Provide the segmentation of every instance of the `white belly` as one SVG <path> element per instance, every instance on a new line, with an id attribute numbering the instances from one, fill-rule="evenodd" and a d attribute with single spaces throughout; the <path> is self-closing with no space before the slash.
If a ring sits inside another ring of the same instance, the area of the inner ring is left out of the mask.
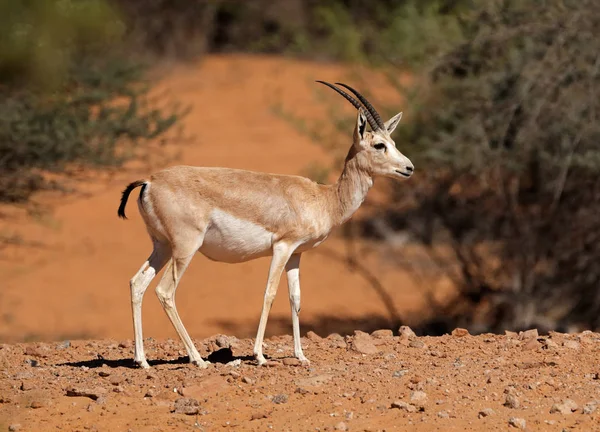
<path id="1" fill-rule="evenodd" d="M 273 234 L 262 227 L 244 219 L 240 219 L 220 210 L 216 209 L 211 213 L 211 220 L 205 235 L 203 243 L 199 251 L 210 259 L 221 262 L 234 263 L 242 262 L 272 254 L 273 238 Z"/>

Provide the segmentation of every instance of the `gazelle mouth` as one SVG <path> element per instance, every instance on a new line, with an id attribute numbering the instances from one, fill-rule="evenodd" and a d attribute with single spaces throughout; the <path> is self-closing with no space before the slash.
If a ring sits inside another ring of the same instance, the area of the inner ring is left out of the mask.
<path id="1" fill-rule="evenodd" d="M 399 170 L 395 170 L 395 172 L 407 178 L 411 176 L 412 174 L 412 172 L 403 172 Z"/>

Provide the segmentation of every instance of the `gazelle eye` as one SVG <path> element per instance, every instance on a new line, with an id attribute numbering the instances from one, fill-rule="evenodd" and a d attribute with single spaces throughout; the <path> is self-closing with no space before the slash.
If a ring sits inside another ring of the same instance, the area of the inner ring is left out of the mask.
<path id="1" fill-rule="evenodd" d="M 386 145 L 382 143 L 378 143 L 373 146 L 373 147 L 378 150 L 383 150 L 385 151 L 386 149 Z"/>

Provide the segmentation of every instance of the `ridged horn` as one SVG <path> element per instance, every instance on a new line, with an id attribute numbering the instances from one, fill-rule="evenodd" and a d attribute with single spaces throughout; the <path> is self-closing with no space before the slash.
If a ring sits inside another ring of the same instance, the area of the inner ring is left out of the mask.
<path id="1" fill-rule="evenodd" d="M 345 84 L 337 82 L 336 84 L 344 87 L 352 92 L 363 104 L 373 117 L 377 125 L 377 129 L 385 129 L 384 123 L 379 115 L 371 103 L 362 95 L 357 91 L 351 87 Z"/>
<path id="2" fill-rule="evenodd" d="M 352 104 L 355 108 L 359 109 L 362 108 L 361 104 L 355 99 L 351 96 L 342 90 L 331 84 L 324 81 L 318 80 L 315 82 L 321 83 L 329 87 L 334 90 L 341 95 Z M 369 111 L 367 105 L 365 105 L 366 109 L 364 112 L 371 127 L 374 131 L 381 128 L 373 116 Z"/>

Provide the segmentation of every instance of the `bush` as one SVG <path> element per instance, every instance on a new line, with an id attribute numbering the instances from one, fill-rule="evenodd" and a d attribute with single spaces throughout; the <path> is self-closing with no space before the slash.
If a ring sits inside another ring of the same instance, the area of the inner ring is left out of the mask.
<path id="1" fill-rule="evenodd" d="M 16 202 L 27 200 L 34 191 L 49 186 L 43 172 L 64 170 L 68 164 L 118 165 L 133 155 L 136 144 L 160 136 L 175 123 L 179 113 L 175 111 L 165 112 L 150 108 L 147 103 L 148 88 L 143 81 L 144 65 L 119 48 L 124 27 L 116 12 L 101 0 L 82 2 L 71 0 L 36 0 L 28 2 L 12 2 L 8 0 L 0 3 L 1 36 L 0 59 L 0 201 Z"/>
<path id="2" fill-rule="evenodd" d="M 408 222 L 440 264 L 436 250 L 444 243 L 454 252 L 451 261 L 444 260 L 443 268 L 461 290 L 455 301 L 438 311 L 449 318 L 443 330 L 458 324 L 476 331 L 499 331 L 537 326 L 543 329 L 600 328 L 600 219 L 596 216 L 600 211 L 600 134 L 598 89 L 600 84 L 600 39 L 594 35 L 600 24 L 600 2 L 551 0 L 545 2 L 497 1 L 487 3 L 473 11 L 464 22 L 465 42 L 450 50 L 432 69 L 429 82 L 417 91 L 414 117 L 400 130 L 397 141 L 415 161 L 417 182 L 396 191 L 405 200 L 412 193 L 412 205 L 391 215 L 391 220 Z"/>

